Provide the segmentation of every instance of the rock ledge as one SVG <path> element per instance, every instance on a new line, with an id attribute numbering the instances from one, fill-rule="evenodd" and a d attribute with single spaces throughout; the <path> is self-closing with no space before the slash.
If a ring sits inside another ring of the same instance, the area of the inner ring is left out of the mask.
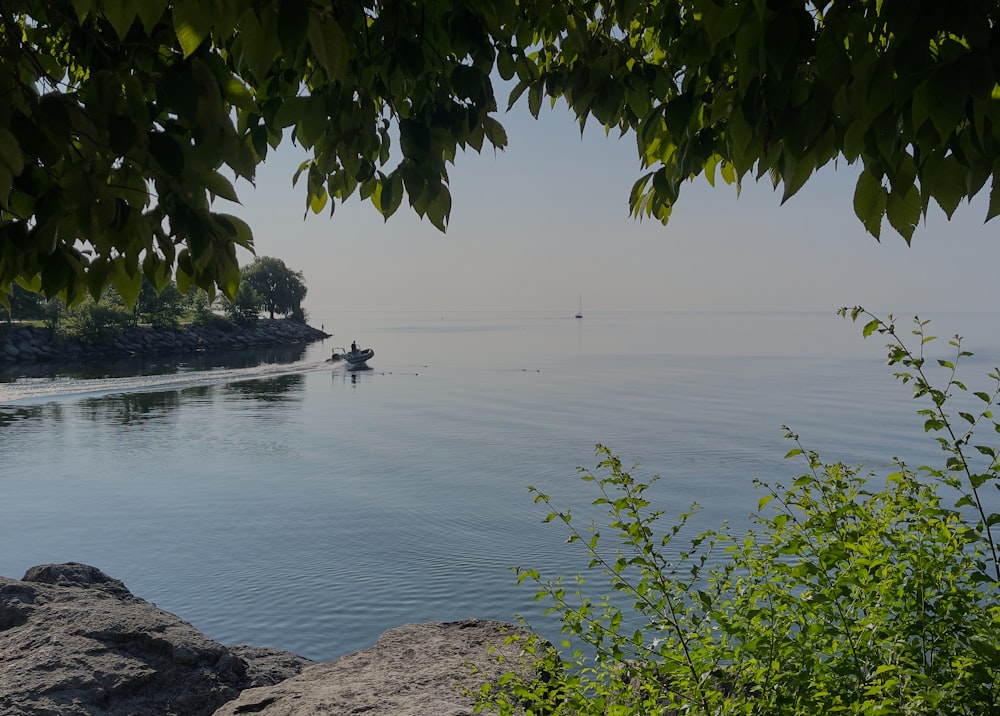
<path id="1" fill-rule="evenodd" d="M 499 664 L 496 655 L 512 649 L 503 645 L 507 635 L 519 628 L 507 623 L 474 619 L 457 622 L 407 625 L 387 631 L 374 646 L 322 665 L 282 650 L 245 646 L 224 647 L 182 620 L 131 594 L 124 584 L 90 565 L 67 563 L 32 567 L 20 581 L 0 576 L 0 712 L 7 716 L 76 715 L 97 716 L 225 716 L 252 713 L 268 716 L 364 714 L 368 716 L 455 716 L 472 714 L 473 700 L 466 692 L 518 664 L 517 654 L 506 654 L 507 663 Z"/>
<path id="2" fill-rule="evenodd" d="M 239 328 L 234 326 L 210 327 L 193 324 L 176 330 L 146 327 L 129 327 L 110 343 L 90 344 L 75 340 L 62 340 L 52 329 L 22 325 L 0 326 L 0 364 L 15 364 L 45 361 L 100 359 L 138 355 L 172 355 L 215 350 L 236 350 L 245 348 L 308 343 L 330 337 L 325 332 L 305 324 L 286 319 L 262 319 L 250 326 Z"/>

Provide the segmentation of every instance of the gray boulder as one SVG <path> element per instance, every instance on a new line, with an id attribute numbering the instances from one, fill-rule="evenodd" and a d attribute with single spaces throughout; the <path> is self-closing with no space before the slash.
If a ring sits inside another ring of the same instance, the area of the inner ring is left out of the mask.
<path id="1" fill-rule="evenodd" d="M 386 631 L 371 648 L 350 654 L 332 662 L 308 667 L 298 675 L 269 687 L 248 689 L 216 711 L 215 716 L 236 716 L 250 713 L 265 716 L 344 716 L 358 714 L 368 716 L 471 716 L 475 699 L 467 694 L 484 682 L 516 667 L 525 668 L 516 646 L 503 646 L 507 635 L 518 628 L 504 622 L 470 619 L 458 622 L 407 625 Z M 497 658 L 500 653 L 506 658 L 502 664 Z"/>
<path id="2" fill-rule="evenodd" d="M 271 686 L 300 673 L 303 669 L 316 663 L 310 659 L 287 651 L 266 647 L 243 645 L 229 646 L 231 652 L 242 659 L 247 665 L 247 672 L 250 687 Z"/>
<path id="3" fill-rule="evenodd" d="M 371 647 L 323 665 L 281 650 L 250 646 L 224 647 L 175 616 L 131 594 L 124 584 L 91 566 L 71 563 L 31 567 L 21 581 L 0 577 L 0 714 L 11 716 L 224 716 L 253 713 L 267 716 L 363 714 L 367 716 L 463 716 L 471 714 L 475 700 L 469 694 L 488 680 L 514 668 L 526 672 L 529 668 L 516 645 L 503 644 L 509 633 L 525 633 L 509 623 L 471 619 L 460 622 L 406 625 L 388 631 Z"/>
<path id="4" fill-rule="evenodd" d="M 293 675 L 309 660 L 269 650 L 261 666 L 249 667 L 246 660 L 168 612 L 132 595 L 123 583 L 90 566 L 72 563 L 29 568 L 21 582 L 0 576 L 0 713 L 10 716 L 70 715 L 135 716 L 206 716 L 250 686 L 272 683 L 275 674 Z M 245 656 L 254 658 L 253 650 L 246 647 Z"/>

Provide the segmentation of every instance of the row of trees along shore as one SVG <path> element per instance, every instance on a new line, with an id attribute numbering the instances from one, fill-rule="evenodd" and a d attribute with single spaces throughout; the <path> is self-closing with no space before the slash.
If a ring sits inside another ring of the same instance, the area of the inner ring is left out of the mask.
<path id="1" fill-rule="evenodd" d="M 310 155 L 295 174 L 307 210 L 319 214 L 356 195 L 388 219 L 406 199 L 415 212 L 445 231 L 451 210 L 448 166 L 465 150 L 507 146 L 499 108 L 524 104 L 533 116 L 562 100 L 579 121 L 635 138 L 639 174 L 627 200 L 633 215 L 667 222 L 686 182 L 699 177 L 734 185 L 767 177 L 787 201 L 824 166 L 856 174 L 853 211 L 875 239 L 886 223 L 908 242 L 933 204 L 949 216 L 988 185 L 987 221 L 1000 214 L 1000 7 L 997 0 L 606 0 L 462 0 L 308 0 L 5 0 L 0 6 L 0 303 L 8 303 L 15 284 L 74 306 L 114 285 L 130 307 L 140 299 L 140 275 L 160 291 L 174 278 L 179 292 L 216 287 L 234 303 L 242 286 L 235 248 L 253 249 L 252 229 L 237 216 L 212 210 L 214 200 L 239 201 L 231 177 L 253 182 L 256 168 L 282 143 L 292 141 Z M 737 536 L 724 529 L 679 543 L 688 510 L 667 517 L 647 500 L 647 484 L 602 447 L 597 471 L 583 473 L 610 517 L 604 533 L 577 526 L 569 512 L 555 507 L 548 516 L 591 552 L 593 570 L 608 574 L 620 602 L 582 598 L 583 588 L 521 567 L 518 578 L 536 584 L 570 636 L 592 648 L 568 657 L 535 641 L 524 646 L 542 661 L 536 680 L 508 676 L 485 686 L 476 711 L 533 716 L 655 714 L 1000 714 L 1000 560 L 993 536 L 999 450 L 972 432 L 1000 432 L 992 413 L 1000 388 L 995 370 L 983 391 L 967 392 L 954 367 L 968 355 L 955 338 L 953 358 L 924 356 L 932 338 L 918 322 L 914 349 L 903 343 L 893 321 L 855 310 L 845 312 L 888 341 L 889 361 L 922 401 L 926 430 L 944 451 L 942 465 L 912 469 L 897 460 L 883 482 L 841 463 L 824 463 L 788 433 L 806 470 L 788 486 L 765 482 L 753 532 Z M 504 103 L 497 102 L 498 77 L 511 92 Z M 927 371 L 935 365 L 945 372 L 939 384 Z"/>
<path id="2" fill-rule="evenodd" d="M 15 285 L 11 294 L 9 307 L 6 311 L 7 322 L 39 322 L 68 336 L 98 342 L 116 334 L 127 326 L 146 325 L 156 328 L 175 329 L 186 323 L 246 326 L 255 322 L 262 313 L 273 319 L 277 315 L 305 324 L 308 316 L 302 306 L 307 290 L 303 274 L 290 268 L 280 259 L 269 257 L 258 257 L 242 268 L 240 288 L 232 300 L 220 294 L 211 295 L 203 289 L 191 286 L 183 294 L 172 281 L 158 291 L 144 276 L 135 295 L 124 298 L 113 285 L 105 288 L 98 300 L 90 298 L 74 306 L 68 306 L 59 298 L 46 299 L 41 295 Z"/>

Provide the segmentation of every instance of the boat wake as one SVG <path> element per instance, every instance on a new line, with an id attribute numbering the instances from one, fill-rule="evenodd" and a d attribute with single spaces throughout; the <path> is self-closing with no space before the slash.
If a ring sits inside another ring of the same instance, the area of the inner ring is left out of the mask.
<path id="1" fill-rule="evenodd" d="M 160 392 L 281 377 L 287 375 L 311 372 L 330 368 L 324 360 L 280 364 L 268 363 L 242 368 L 219 368 L 183 371 L 167 374 L 141 375 L 118 377 L 88 378 L 83 379 L 62 376 L 41 378 L 20 378 L 12 382 L 0 384 L 0 404 L 19 404 L 57 401 L 119 394 Z"/>

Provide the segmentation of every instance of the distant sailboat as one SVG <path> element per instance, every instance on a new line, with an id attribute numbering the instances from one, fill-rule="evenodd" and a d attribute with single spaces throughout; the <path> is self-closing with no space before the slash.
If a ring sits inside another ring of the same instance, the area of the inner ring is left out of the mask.
<path id="1" fill-rule="evenodd" d="M 574 318 L 581 319 L 583 318 L 582 309 L 582 294 L 581 292 L 580 298 L 579 309 Z"/>

